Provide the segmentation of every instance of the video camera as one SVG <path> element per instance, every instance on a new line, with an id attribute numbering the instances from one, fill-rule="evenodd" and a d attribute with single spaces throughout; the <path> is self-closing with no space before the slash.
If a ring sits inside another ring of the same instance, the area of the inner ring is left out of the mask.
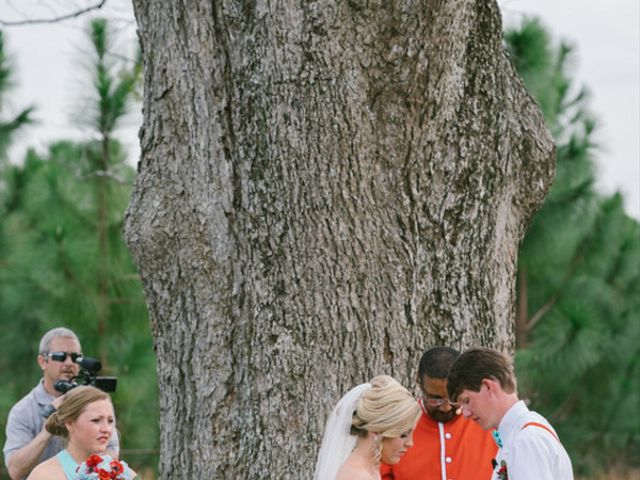
<path id="1" fill-rule="evenodd" d="M 94 386 L 106 392 L 115 392 L 117 383 L 117 377 L 96 376 L 101 368 L 101 363 L 96 359 L 89 357 L 80 356 L 75 361 L 80 367 L 80 371 L 78 375 L 74 377 L 69 381 L 62 380 L 58 381 L 54 384 L 54 389 L 63 394 L 72 389 L 80 385 L 89 385 Z"/>

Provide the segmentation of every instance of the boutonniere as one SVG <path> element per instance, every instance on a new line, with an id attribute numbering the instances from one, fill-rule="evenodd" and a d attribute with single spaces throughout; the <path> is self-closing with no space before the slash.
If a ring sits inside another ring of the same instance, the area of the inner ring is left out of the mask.
<path id="1" fill-rule="evenodd" d="M 506 461 L 502 460 L 500 462 L 499 468 L 497 472 L 497 476 L 498 480 L 507 480 L 509 479 L 508 474 Z"/>

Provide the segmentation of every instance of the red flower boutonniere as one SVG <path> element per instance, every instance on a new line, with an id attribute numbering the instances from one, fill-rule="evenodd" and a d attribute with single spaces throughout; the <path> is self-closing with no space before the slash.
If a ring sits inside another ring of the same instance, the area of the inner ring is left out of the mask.
<path id="1" fill-rule="evenodd" d="M 499 468 L 497 472 L 497 478 L 500 480 L 507 480 L 509 479 L 506 462 L 502 460 L 501 459 Z"/>

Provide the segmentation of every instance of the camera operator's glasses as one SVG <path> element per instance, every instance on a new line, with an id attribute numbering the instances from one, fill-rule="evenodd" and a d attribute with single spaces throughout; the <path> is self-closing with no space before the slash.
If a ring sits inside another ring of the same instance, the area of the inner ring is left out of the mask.
<path id="1" fill-rule="evenodd" d="M 68 355 L 74 363 L 75 361 L 83 355 L 80 353 L 57 352 L 49 352 L 47 353 L 43 353 L 43 356 L 47 357 L 52 360 L 59 362 L 64 362 Z"/>

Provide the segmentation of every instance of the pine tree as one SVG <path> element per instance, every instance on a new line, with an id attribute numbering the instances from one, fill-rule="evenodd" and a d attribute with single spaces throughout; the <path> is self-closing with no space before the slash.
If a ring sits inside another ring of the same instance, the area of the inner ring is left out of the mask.
<path id="1" fill-rule="evenodd" d="M 15 134 L 32 121 L 31 115 L 34 108 L 26 108 L 13 115 L 6 111 L 6 99 L 9 94 L 13 85 L 12 78 L 13 71 L 9 57 L 5 50 L 4 34 L 0 30 L 0 276 L 4 275 L 8 267 L 4 252 L 6 244 L 9 239 L 5 224 L 6 215 L 15 207 L 9 191 L 9 184 L 13 183 L 8 162 L 8 151 Z M 14 387 L 21 379 L 16 375 L 22 371 L 21 367 L 28 357 L 24 354 L 29 350 L 24 348 L 28 340 L 25 336 L 12 336 L 10 331 L 4 333 L 3 338 L 6 342 L 8 347 L 0 358 L 0 372 L 12 372 L 3 376 L 3 387 L 0 391 L 0 411 L 5 412 L 12 404 L 14 400 Z M 0 289 L 0 324 L 15 321 L 12 311 L 14 299 L 6 296 Z M 0 419 L 0 438 L 3 439 L 6 415 L 2 415 Z M 28 327 L 23 331 L 28 336 Z"/>
<path id="2" fill-rule="evenodd" d="M 637 412 L 640 402 L 640 275 L 640 225 L 625 213 L 620 195 L 607 197 L 595 192 L 594 155 L 597 151 L 591 137 L 597 124 L 587 110 L 588 96 L 583 88 L 575 95 L 568 66 L 573 50 L 566 43 L 554 48 L 547 32 L 537 20 L 525 20 L 519 29 L 508 31 L 505 36 L 511 56 L 532 95 L 538 100 L 557 142 L 557 176 L 545 202 L 529 229 L 523 242 L 519 259 L 518 345 L 517 362 L 522 393 L 530 398 L 533 406 L 551 419 L 568 449 L 578 473 L 591 473 L 639 464 L 640 422 Z"/>
<path id="3" fill-rule="evenodd" d="M 5 393 L 1 416 L 5 419 L 9 407 L 31 388 L 41 374 L 35 362 L 38 337 L 48 329 L 62 324 L 73 329 L 80 335 L 85 355 L 101 358 L 104 374 L 118 376 L 118 388 L 113 396 L 123 448 L 152 449 L 158 442 L 158 414 L 155 363 L 148 320 L 139 279 L 122 238 L 124 214 L 136 172 L 126 162 L 126 153 L 115 137 L 116 127 L 123 117 L 137 85 L 140 69 L 138 61 L 132 65 L 113 53 L 107 24 L 103 19 L 91 22 L 90 37 L 95 52 L 93 81 L 95 97 L 82 109 L 91 114 L 84 121 L 93 131 L 88 142 L 59 141 L 51 145 L 45 155 L 29 151 L 23 164 L 5 168 L 3 175 L 5 189 L 2 197 L 4 242 L 0 249 L 0 297 L 3 311 L 2 324 L 5 334 L 0 340 L 0 345 L 11 359 L 11 369 L 2 369 L 0 376 Z M 138 467 L 156 463 L 157 458 L 131 457 L 126 460 Z"/>

